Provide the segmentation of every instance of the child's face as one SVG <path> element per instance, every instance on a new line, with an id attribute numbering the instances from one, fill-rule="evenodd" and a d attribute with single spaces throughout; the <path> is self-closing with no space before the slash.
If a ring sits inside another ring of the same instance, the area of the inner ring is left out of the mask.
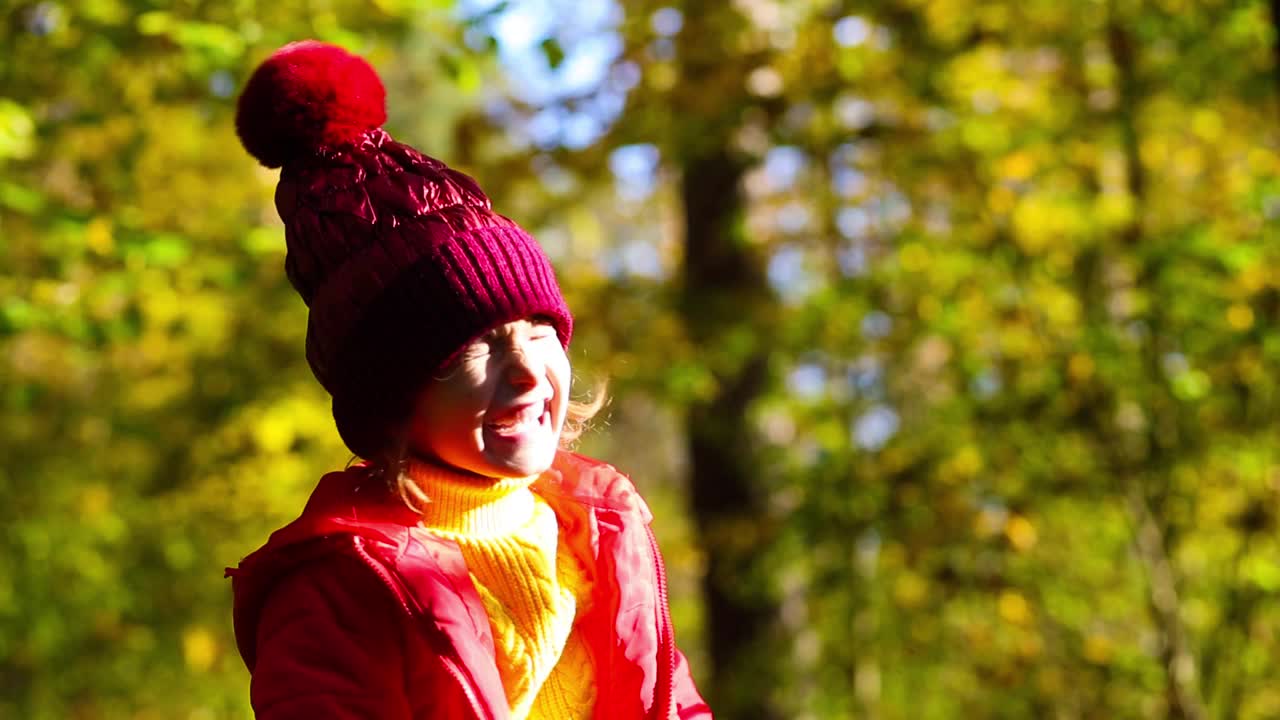
<path id="1" fill-rule="evenodd" d="M 420 397 L 410 426 L 409 441 L 412 451 L 467 472 L 488 477 L 526 477 L 548 470 L 556 452 L 567 411 L 570 379 L 569 361 L 553 326 L 539 320 L 520 320 L 501 325 L 464 348 L 458 359 L 430 381 Z"/>

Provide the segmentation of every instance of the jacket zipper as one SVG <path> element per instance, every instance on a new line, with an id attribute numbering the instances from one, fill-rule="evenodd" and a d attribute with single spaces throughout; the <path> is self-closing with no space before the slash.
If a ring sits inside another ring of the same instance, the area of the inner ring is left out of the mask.
<path id="1" fill-rule="evenodd" d="M 646 530 L 655 561 L 658 600 L 660 609 L 659 630 L 660 634 L 658 660 L 661 664 L 659 668 L 655 689 L 653 716 L 656 720 L 664 720 L 674 717 L 673 688 L 674 683 L 675 657 L 674 632 L 669 607 L 667 581 L 664 562 L 655 535 L 650 525 L 646 524 Z"/>
<path id="2" fill-rule="evenodd" d="M 365 563 L 382 581 L 388 588 L 410 620 L 416 623 L 420 621 L 415 615 L 387 570 L 371 556 L 365 548 L 360 538 L 354 538 L 354 546 L 357 553 Z M 472 686 L 456 663 L 452 658 L 441 657 L 441 662 L 445 669 L 457 682 L 469 702 L 475 718 L 480 719 L 486 716 Z"/>

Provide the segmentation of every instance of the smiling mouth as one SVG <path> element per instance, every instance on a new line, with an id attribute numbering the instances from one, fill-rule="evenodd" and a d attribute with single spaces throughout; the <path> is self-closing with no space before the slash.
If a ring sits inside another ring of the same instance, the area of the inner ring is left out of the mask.
<path id="1" fill-rule="evenodd" d="M 485 428 L 501 437 L 515 437 L 535 429 L 541 426 L 545 417 L 549 412 L 548 401 L 544 401 L 517 406 L 503 412 L 497 419 L 485 423 Z"/>

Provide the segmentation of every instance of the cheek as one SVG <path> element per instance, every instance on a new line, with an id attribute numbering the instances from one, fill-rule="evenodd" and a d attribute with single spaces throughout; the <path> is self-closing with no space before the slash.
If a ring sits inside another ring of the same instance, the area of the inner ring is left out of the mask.
<path id="1" fill-rule="evenodd" d="M 440 382 L 438 386 L 440 402 L 452 416 L 457 417 L 478 414 L 486 407 L 492 396 L 492 376 L 489 359 L 482 359 L 465 363 L 448 379 Z"/>
<path id="2" fill-rule="evenodd" d="M 464 437 L 472 435 L 478 432 L 483 422 L 485 403 L 480 401 L 475 395 L 467 394 L 452 399 L 453 401 L 441 409 L 439 416 L 443 433 L 456 437 Z"/>
<path id="3" fill-rule="evenodd" d="M 570 403 L 572 376 L 571 369 L 567 358 L 562 357 L 558 366 L 553 371 L 557 389 L 556 406 L 553 417 L 557 434 L 563 428 L 568 416 L 568 411 Z"/>
<path id="4" fill-rule="evenodd" d="M 415 438 L 430 445 L 455 445 L 461 442 L 466 443 L 479 432 L 485 404 L 482 378 L 477 379 L 474 373 L 461 371 L 446 380 L 435 382 L 424 394 L 416 409 L 413 430 Z"/>
<path id="5" fill-rule="evenodd" d="M 566 405 L 570 394 L 572 378 L 571 369 L 568 359 L 562 350 L 553 354 L 547 363 L 547 370 L 548 376 L 556 389 L 559 396 L 560 405 Z"/>

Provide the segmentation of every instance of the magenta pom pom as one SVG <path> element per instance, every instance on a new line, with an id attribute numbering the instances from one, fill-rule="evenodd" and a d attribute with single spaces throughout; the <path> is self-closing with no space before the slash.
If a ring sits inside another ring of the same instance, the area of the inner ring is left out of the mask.
<path id="1" fill-rule="evenodd" d="M 297 158 L 353 142 L 369 130 L 380 127 L 386 120 L 385 89 L 376 72 L 365 60 L 339 47 L 308 39 L 284 46 L 262 63 L 252 75 L 239 99 L 236 118 L 237 133 L 247 151 L 267 167 L 280 167 Z"/>

